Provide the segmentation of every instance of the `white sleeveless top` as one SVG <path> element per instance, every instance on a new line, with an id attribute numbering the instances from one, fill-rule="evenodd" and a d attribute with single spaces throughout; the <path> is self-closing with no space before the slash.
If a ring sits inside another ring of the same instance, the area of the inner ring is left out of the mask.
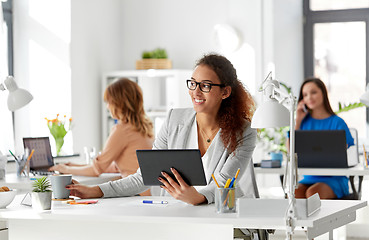
<path id="1" fill-rule="evenodd" d="M 218 141 L 220 131 L 218 130 L 217 134 L 215 136 L 206 152 L 202 157 L 202 161 L 206 179 L 208 185 L 211 177 L 212 172 L 209 172 L 209 168 L 211 159 L 214 152 L 214 142 Z M 195 116 L 195 120 L 192 124 L 192 126 L 189 135 L 186 147 L 186 149 L 199 149 L 198 140 L 197 122 Z M 206 186 L 195 186 L 196 190 L 198 191 Z"/>

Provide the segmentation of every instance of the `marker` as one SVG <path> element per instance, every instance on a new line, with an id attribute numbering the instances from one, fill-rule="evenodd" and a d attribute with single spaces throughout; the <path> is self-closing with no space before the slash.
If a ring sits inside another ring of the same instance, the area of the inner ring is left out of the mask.
<path id="1" fill-rule="evenodd" d="M 228 179 L 224 187 L 224 188 L 228 188 L 231 181 L 231 179 Z"/>
<path id="2" fill-rule="evenodd" d="M 229 188 L 233 188 L 233 187 L 235 181 L 235 177 L 233 177 L 229 185 Z"/>
<path id="3" fill-rule="evenodd" d="M 168 202 L 166 201 L 162 201 L 148 200 L 143 200 L 143 203 L 146 204 L 168 204 Z"/>
<path id="4" fill-rule="evenodd" d="M 10 151 L 12 150 L 9 150 L 10 154 L 14 157 L 17 162 L 19 163 L 19 161 L 17 157 Z"/>

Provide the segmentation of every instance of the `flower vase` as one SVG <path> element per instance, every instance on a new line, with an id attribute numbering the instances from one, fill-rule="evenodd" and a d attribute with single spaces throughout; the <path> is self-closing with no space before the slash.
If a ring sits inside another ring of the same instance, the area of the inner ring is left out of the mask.
<path id="1" fill-rule="evenodd" d="M 58 157 L 60 154 L 61 149 L 64 143 L 64 138 L 55 138 L 56 148 L 56 153 Z"/>

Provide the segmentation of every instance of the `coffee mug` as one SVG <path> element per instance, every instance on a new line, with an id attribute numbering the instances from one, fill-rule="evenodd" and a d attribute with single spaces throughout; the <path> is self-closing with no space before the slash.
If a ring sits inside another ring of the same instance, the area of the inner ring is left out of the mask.
<path id="1" fill-rule="evenodd" d="M 67 199 L 69 198 L 70 190 L 69 190 L 65 188 L 66 186 L 71 184 L 72 180 L 72 175 L 54 175 L 50 176 L 51 183 L 54 197 L 54 199 Z"/>

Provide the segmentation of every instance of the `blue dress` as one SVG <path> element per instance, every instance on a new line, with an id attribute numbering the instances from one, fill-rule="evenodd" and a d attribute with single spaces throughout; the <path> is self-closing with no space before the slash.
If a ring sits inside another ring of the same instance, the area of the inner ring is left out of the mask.
<path id="1" fill-rule="evenodd" d="M 330 117 L 323 119 L 316 119 L 312 118 L 310 114 L 307 115 L 302 121 L 300 128 L 300 130 L 345 130 L 346 136 L 346 140 L 348 147 L 354 145 L 354 140 L 351 135 L 349 129 L 344 120 L 336 115 L 331 115 Z M 303 184 L 310 185 L 320 182 L 322 182 L 330 186 L 330 187 L 334 192 L 338 199 L 349 194 L 348 178 L 345 176 L 316 176 L 304 175 L 304 177 L 299 183 Z"/>

